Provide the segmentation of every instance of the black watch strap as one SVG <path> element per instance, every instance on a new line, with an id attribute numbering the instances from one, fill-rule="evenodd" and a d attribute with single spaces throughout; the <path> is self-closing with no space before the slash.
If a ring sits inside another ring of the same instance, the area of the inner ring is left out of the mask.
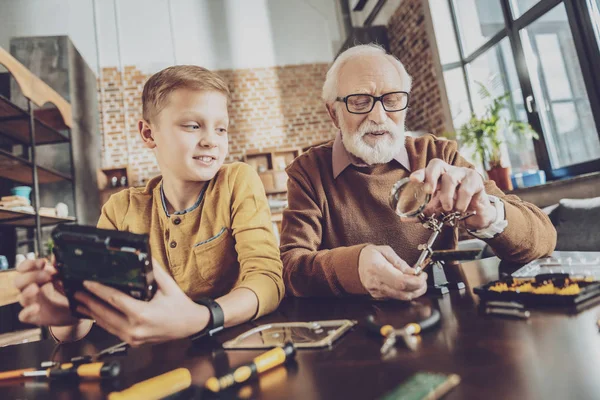
<path id="1" fill-rule="evenodd" d="M 215 301 L 209 298 L 202 298 L 195 300 L 195 303 L 205 306 L 208 308 L 210 316 L 209 322 L 205 328 L 199 332 L 191 336 L 191 340 L 195 340 L 207 335 L 212 336 L 216 333 L 220 331 L 224 328 L 224 314 L 222 309 L 220 305 Z"/>

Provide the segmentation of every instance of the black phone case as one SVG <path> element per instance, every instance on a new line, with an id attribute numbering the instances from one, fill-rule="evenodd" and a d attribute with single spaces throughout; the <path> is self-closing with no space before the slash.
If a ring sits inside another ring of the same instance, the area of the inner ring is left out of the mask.
<path id="1" fill-rule="evenodd" d="M 72 225 L 59 225 L 52 232 L 52 238 L 54 242 L 53 252 L 56 259 L 55 265 L 72 313 L 79 318 L 89 318 L 80 314 L 76 310 L 78 303 L 74 297 L 75 292 L 85 290 L 82 284 L 84 280 L 95 281 L 119 290 L 139 300 L 148 301 L 152 298 L 156 290 L 156 286 L 153 273 L 148 235 L 136 234 L 128 232 L 100 229 L 88 226 Z"/>

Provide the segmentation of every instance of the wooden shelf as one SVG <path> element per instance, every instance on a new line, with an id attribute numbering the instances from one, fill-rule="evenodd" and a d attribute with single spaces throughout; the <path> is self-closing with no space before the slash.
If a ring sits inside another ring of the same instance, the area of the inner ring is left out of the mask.
<path id="1" fill-rule="evenodd" d="M 35 213 L 32 213 L 16 211 L 0 208 L 0 225 L 8 225 L 22 227 L 35 227 Z M 61 218 L 41 215 L 40 218 L 42 226 L 54 225 L 56 224 L 77 221 L 74 217 Z"/>
<path id="2" fill-rule="evenodd" d="M 257 171 L 265 189 L 267 195 L 287 194 L 287 175 L 284 169 L 297 157 L 303 152 L 300 148 L 292 147 L 288 148 L 275 148 L 260 150 L 253 150 L 246 152 L 242 160 L 251 166 Z"/>
<path id="3" fill-rule="evenodd" d="M 16 182 L 32 185 L 33 183 L 33 164 L 27 160 L 23 159 L 4 150 L 0 149 L 0 177 L 6 178 Z M 57 182 L 63 180 L 72 181 L 72 177 L 53 170 L 49 168 L 37 166 L 39 182 L 41 184 Z"/>
<path id="4" fill-rule="evenodd" d="M 277 171 L 282 171 L 297 157 L 302 153 L 302 149 L 293 147 L 289 148 L 275 148 L 260 150 L 251 150 L 245 153 L 242 160 L 254 167 L 259 173 L 272 170 Z"/>
<path id="5" fill-rule="evenodd" d="M 25 111 L 4 97 L 0 95 L 0 134 L 10 138 L 22 144 L 31 145 L 29 129 L 29 114 Z M 69 141 L 69 137 L 60 132 L 39 119 L 35 117 L 35 140 L 37 145 L 64 143 Z M 55 121 L 62 120 L 60 113 L 57 109 L 41 109 L 33 112 L 42 115 Z"/>

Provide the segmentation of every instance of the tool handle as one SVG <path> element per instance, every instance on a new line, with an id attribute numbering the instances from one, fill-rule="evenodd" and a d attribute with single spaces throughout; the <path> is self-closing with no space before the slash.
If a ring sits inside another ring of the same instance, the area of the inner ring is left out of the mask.
<path id="1" fill-rule="evenodd" d="M 33 371 L 35 371 L 35 368 L 29 368 L 25 369 L 17 370 L 10 371 L 0 372 L 0 381 L 5 380 L 22 378 L 23 377 L 23 373 Z"/>
<path id="2" fill-rule="evenodd" d="M 431 310 L 432 312 L 430 316 L 422 321 L 421 321 L 417 324 L 421 327 L 421 331 L 424 331 L 432 328 L 438 324 L 440 320 L 440 313 L 437 309 L 433 308 Z"/>
<path id="3" fill-rule="evenodd" d="M 389 336 L 395 329 L 390 325 L 383 325 L 379 324 L 375 321 L 375 317 L 373 315 L 369 315 L 365 320 L 365 325 L 368 331 L 374 334 L 379 335 L 385 337 Z"/>
<path id="4" fill-rule="evenodd" d="M 191 385 L 192 379 L 189 370 L 185 368 L 179 368 L 174 370 L 138 383 L 120 392 L 113 392 L 108 395 L 108 400 L 144 400 L 161 399 L 186 389 Z"/>
<path id="5" fill-rule="evenodd" d="M 62 364 L 57 367 L 48 370 L 48 377 L 52 379 L 83 378 L 91 379 L 116 377 L 120 372 L 120 364 L 114 360 L 113 362 L 107 363 L 100 362 L 83 364 L 76 364 L 68 363 Z"/>

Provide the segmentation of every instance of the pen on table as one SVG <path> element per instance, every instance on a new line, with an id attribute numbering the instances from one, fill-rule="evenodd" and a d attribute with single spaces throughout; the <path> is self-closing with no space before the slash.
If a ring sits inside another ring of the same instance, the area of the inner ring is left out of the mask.
<path id="1" fill-rule="evenodd" d="M 34 368 L 30 368 L 12 371 L 0 372 L 0 380 L 23 378 L 42 378 L 57 379 L 80 378 L 95 378 L 116 377 L 120 372 L 120 364 L 114 361 L 109 363 L 104 363 L 100 362 L 87 364 L 78 364 L 66 363 L 62 364 L 57 367 L 38 370 Z"/>
<path id="2" fill-rule="evenodd" d="M 205 388 L 215 393 L 219 392 L 236 384 L 245 382 L 263 372 L 283 364 L 295 356 L 295 348 L 291 342 L 287 342 L 283 347 L 278 347 L 268 351 L 255 358 L 249 363 L 236 368 L 231 371 L 227 374 L 221 377 L 212 377 L 207 380 L 205 384 Z"/>

